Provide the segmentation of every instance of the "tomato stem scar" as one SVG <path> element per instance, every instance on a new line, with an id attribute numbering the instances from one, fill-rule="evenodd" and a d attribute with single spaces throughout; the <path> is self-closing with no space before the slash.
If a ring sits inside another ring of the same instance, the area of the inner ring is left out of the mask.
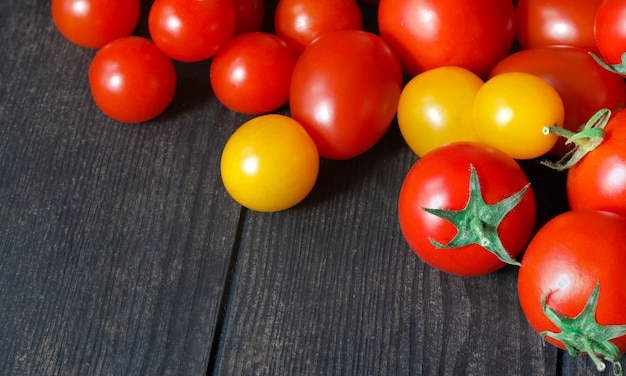
<path id="1" fill-rule="evenodd" d="M 474 166 L 470 164 L 470 174 L 469 197 L 465 208 L 461 210 L 436 209 L 422 208 L 422 210 L 437 216 L 450 222 L 457 228 L 457 234 L 446 246 L 430 238 L 431 243 L 438 248 L 447 249 L 461 247 L 471 244 L 477 244 L 493 254 L 504 263 L 517 266 L 521 265 L 518 261 L 511 257 L 503 245 L 498 233 L 498 227 L 508 213 L 521 201 L 530 185 L 526 184 L 522 189 L 510 196 L 492 205 L 486 203 L 483 198 L 478 176 Z"/>
<path id="2" fill-rule="evenodd" d="M 614 375 L 623 375 L 623 370 L 620 361 L 621 354 L 617 346 L 610 340 L 626 335 L 626 324 L 618 325 L 601 325 L 596 320 L 596 314 L 600 290 L 600 282 L 598 281 L 581 312 L 575 317 L 565 316 L 548 305 L 546 301 L 551 291 L 544 294 L 541 298 L 542 307 L 545 315 L 560 329 L 559 333 L 544 331 L 540 333 L 543 339 L 547 336 L 562 342 L 570 355 L 575 356 L 580 353 L 586 353 L 593 361 L 598 371 L 602 372 L 606 369 L 606 365 L 598 355 L 602 356 L 613 364 Z"/>

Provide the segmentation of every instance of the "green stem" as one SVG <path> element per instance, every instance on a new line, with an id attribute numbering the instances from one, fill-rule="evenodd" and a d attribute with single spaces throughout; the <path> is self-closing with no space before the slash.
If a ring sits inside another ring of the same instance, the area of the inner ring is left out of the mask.
<path id="1" fill-rule="evenodd" d="M 581 312 L 573 317 L 565 316 L 547 305 L 546 300 L 551 290 L 541 296 L 541 305 L 546 316 L 561 332 L 544 331 L 540 333 L 542 337 L 548 336 L 563 343 L 569 354 L 573 356 L 584 352 L 590 357 L 600 372 L 606 370 L 606 365 L 600 357 L 601 356 L 613 364 L 613 373 L 617 376 L 623 376 L 623 371 L 620 361 L 621 354 L 619 348 L 612 340 L 626 336 L 626 324 L 608 325 L 601 325 L 596 320 L 596 313 L 600 295 L 600 282 L 598 281 Z"/>
<path id="2" fill-rule="evenodd" d="M 502 243 L 497 230 L 504 217 L 515 208 L 522 199 L 529 188 L 529 184 L 513 194 L 492 205 L 486 203 L 483 198 L 478 175 L 473 165 L 470 165 L 469 197 L 464 209 L 457 210 L 430 208 L 422 208 L 422 210 L 439 217 L 452 223 L 458 231 L 455 237 L 445 245 L 433 239 L 429 239 L 435 247 L 442 249 L 449 249 L 462 247 L 471 244 L 477 244 L 481 246 L 487 251 L 492 253 L 503 262 L 511 265 L 520 266 L 519 262 L 510 256 Z"/>
<path id="3" fill-rule="evenodd" d="M 606 63 L 602 59 L 592 52 L 588 52 L 592 57 L 600 66 L 609 71 L 616 74 L 622 75 L 626 75 L 626 52 L 621 55 L 621 63 L 612 65 Z"/>
<path id="4" fill-rule="evenodd" d="M 606 369 L 606 365 L 597 355 L 593 347 L 588 338 L 583 337 L 581 340 L 584 346 L 585 352 L 587 353 L 594 363 L 598 372 L 602 372 Z"/>
<path id="5" fill-rule="evenodd" d="M 544 127 L 543 134 L 555 134 L 566 139 L 566 144 L 575 144 L 574 148 L 565 154 L 560 160 L 555 163 L 548 161 L 541 161 L 542 164 L 559 171 L 567 170 L 572 167 L 577 163 L 586 155 L 600 145 L 604 140 L 604 130 L 611 116 L 611 111 L 607 109 L 601 109 L 592 116 L 585 125 L 584 124 L 578 132 L 573 132 L 556 126 Z"/>

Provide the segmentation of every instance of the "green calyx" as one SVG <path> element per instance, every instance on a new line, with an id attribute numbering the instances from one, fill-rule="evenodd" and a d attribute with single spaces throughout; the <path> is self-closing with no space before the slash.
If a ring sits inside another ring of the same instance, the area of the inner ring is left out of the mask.
<path id="1" fill-rule="evenodd" d="M 580 161 L 583 157 L 601 144 L 604 140 L 604 129 L 608 122 L 611 115 L 611 111 L 607 109 L 602 109 L 597 112 L 580 128 L 578 132 L 574 132 L 558 127 L 552 126 L 543 128 L 544 134 L 548 134 L 553 133 L 559 136 L 566 138 L 565 144 L 575 144 L 574 148 L 568 152 L 556 163 L 548 161 L 541 161 L 542 164 L 559 171 L 567 170 Z"/>
<path id="2" fill-rule="evenodd" d="M 554 310 L 546 304 L 546 299 L 550 292 L 543 295 L 541 301 L 544 313 L 562 332 L 558 333 L 546 331 L 540 333 L 543 339 L 548 336 L 562 342 L 570 355 L 575 356 L 582 352 L 587 353 L 596 365 L 597 370 L 602 373 L 607 367 L 598 355 L 602 356 L 613 364 L 614 375 L 623 375 L 623 370 L 620 361 L 621 354 L 618 347 L 609 340 L 626 335 L 626 325 L 609 325 L 605 326 L 598 324 L 595 318 L 599 296 L 600 286 L 599 281 L 587 300 L 584 308 L 577 316 L 572 318 L 565 316 Z"/>
<path id="3" fill-rule="evenodd" d="M 592 52 L 588 52 L 592 57 L 600 66 L 609 71 L 616 74 L 622 75 L 626 75 L 626 51 L 621 56 L 621 62 L 618 64 L 610 65 L 604 62 L 602 59 Z"/>
<path id="4" fill-rule="evenodd" d="M 522 189 L 511 196 L 491 205 L 487 204 L 483 198 L 478 176 L 473 165 L 471 167 L 469 198 L 465 208 L 460 210 L 435 209 L 421 208 L 425 211 L 448 221 L 455 225 L 458 233 L 446 246 L 430 238 L 431 243 L 438 248 L 447 249 L 461 247 L 472 244 L 478 244 L 493 254 L 505 263 L 513 265 L 520 266 L 519 262 L 512 258 L 503 246 L 497 231 L 499 225 L 507 214 L 521 201 L 530 184 L 525 185 Z"/>

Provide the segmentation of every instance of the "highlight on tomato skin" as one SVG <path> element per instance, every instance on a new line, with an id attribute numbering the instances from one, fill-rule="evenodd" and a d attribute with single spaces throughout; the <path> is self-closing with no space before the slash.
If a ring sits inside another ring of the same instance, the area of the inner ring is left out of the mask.
<path id="1" fill-rule="evenodd" d="M 146 38 L 135 36 L 130 36 L 114 40 L 106 45 L 96 53 L 89 68 L 89 83 L 93 99 L 97 106 L 108 116 L 120 122 L 133 123 L 145 122 L 161 114 L 170 104 L 175 94 L 177 82 L 176 72 L 172 61 L 155 46 L 153 42 Z"/>
<path id="2" fill-rule="evenodd" d="M 525 49 L 511 54 L 499 62 L 490 73 L 490 78 L 502 73 L 511 72 L 523 72 L 533 74 L 543 79 L 557 91 L 563 102 L 564 112 L 563 128 L 570 131 L 576 131 L 584 124 L 598 111 L 605 108 L 615 110 L 626 106 L 626 83 L 622 77 L 606 70 L 595 61 L 588 51 L 577 47 L 561 46 L 552 46 Z M 565 138 L 560 138 L 550 151 L 551 155 L 562 157 L 573 148 L 573 144 L 565 144 Z"/>
<path id="3" fill-rule="evenodd" d="M 97 49 L 116 39 L 131 35 L 138 23 L 141 9 L 140 0 L 51 0 L 51 15 L 57 29 L 66 39 L 78 45 L 86 48 Z"/>
<path id="4" fill-rule="evenodd" d="M 571 208 L 579 210 L 601 210 L 626 215 L 626 108 L 612 114 L 605 125 L 601 142 L 594 148 L 590 150 L 567 171 L 566 188 L 567 197 Z"/>
<path id="5" fill-rule="evenodd" d="M 533 237 L 524 254 L 518 276 L 517 290 L 522 311 L 534 330 L 541 334 L 547 342 L 581 356 L 591 356 L 599 370 L 607 367 L 603 363 L 610 360 L 621 374 L 620 356 L 626 351 L 626 311 L 624 307 L 626 296 L 623 267 L 626 263 L 626 217 L 613 213 L 594 210 L 569 210 L 553 218 L 539 229 Z"/>
<path id="6" fill-rule="evenodd" d="M 598 53 L 594 29 L 595 17 L 602 0 L 571 0 L 567 1 L 555 0 L 518 0 L 515 9 L 515 22 L 516 38 L 522 49 L 537 48 L 552 46 L 565 46 L 581 48 L 587 52 Z"/>
<path id="7" fill-rule="evenodd" d="M 355 0 L 282 0 L 278 2 L 274 16 L 274 23 L 275 33 L 284 40 L 299 55 L 314 40 L 325 33 L 342 30 L 363 30 L 363 17 L 360 8 Z"/>
<path id="8" fill-rule="evenodd" d="M 625 75 L 623 63 L 623 55 L 626 50 L 626 30 L 623 26 L 626 19 L 626 2 L 619 0 L 603 0 L 598 9 L 595 15 L 594 26 L 594 33 L 597 46 L 603 60 L 606 64 L 610 65 L 621 66 L 621 69 L 617 69 L 618 73 Z"/>
<path id="9" fill-rule="evenodd" d="M 503 151 L 514 159 L 525 160 L 542 157 L 550 151 L 559 139 L 555 134 L 544 134 L 544 127 L 549 126 L 562 127 L 565 115 L 563 102 L 559 94 L 551 85 L 541 78 L 532 74 L 521 72 L 507 72 L 490 78 L 479 90 L 476 96 L 473 108 L 473 123 L 479 139 L 483 142 Z"/>
<path id="10" fill-rule="evenodd" d="M 446 66 L 425 71 L 411 78 L 404 87 L 400 96 L 397 113 L 397 122 L 402 135 L 407 144 L 416 155 L 421 156 L 438 147 L 450 143 L 460 141 L 480 141 L 473 125 L 473 106 L 476 95 L 484 83 L 476 74 L 464 68 L 455 66 Z"/>
<path id="11" fill-rule="evenodd" d="M 387 41 L 398 56 L 406 74 L 412 77 L 424 71 L 442 66 L 458 66 L 468 69 L 482 78 L 486 77 L 495 64 L 509 53 L 514 41 L 515 32 L 514 23 L 515 12 L 512 0 L 474 0 L 470 1 L 448 0 L 380 0 L 378 7 L 378 26 L 381 37 Z"/>
<path id="12" fill-rule="evenodd" d="M 237 16 L 233 0 L 155 0 L 150 9 L 148 17 L 148 24 L 150 36 L 154 42 L 166 55 L 175 60 L 188 63 L 201 61 L 213 57 L 218 50 L 231 39 L 235 31 Z"/>
<path id="13" fill-rule="evenodd" d="M 454 142 L 434 149 L 417 160 L 403 181 L 398 198 L 398 217 L 402 233 L 412 251 L 425 263 L 443 272 L 463 276 L 477 276 L 493 272 L 509 264 L 516 265 L 515 258 L 522 252 L 532 236 L 536 218 L 536 204 L 534 192 L 525 173 L 516 161 L 502 151 L 480 142 Z M 464 223 L 460 224 L 433 213 L 444 210 Z M 475 171 L 478 187 L 472 188 L 472 171 Z M 483 232 L 476 229 L 490 229 Z"/>
<path id="14" fill-rule="evenodd" d="M 308 196 L 316 182 L 319 171 L 320 157 L 314 142 L 300 124 L 289 116 L 275 114 L 267 114 L 258 116 L 241 125 L 232 135 L 227 142 L 221 155 L 220 170 L 223 183 L 230 196 L 242 206 L 259 212 L 271 212 L 284 210 L 295 206 Z"/>
<path id="15" fill-rule="evenodd" d="M 319 37 L 306 48 L 296 62 L 291 80 L 289 103 L 291 114 L 307 131 L 315 142 L 322 157 L 335 160 L 344 160 L 356 157 L 371 149 L 386 133 L 396 116 L 398 102 L 403 84 L 403 77 L 400 63 L 394 52 L 382 38 L 371 32 L 359 30 L 341 30 L 327 33 Z"/>
<path id="16" fill-rule="evenodd" d="M 220 175 L 226 191 L 238 205 L 260 212 L 276 212 L 297 206 L 314 190 L 320 167 L 320 157 L 339 160 L 357 157 L 369 150 L 389 129 L 395 116 L 406 143 L 420 157 L 405 177 L 398 196 L 398 222 L 410 249 L 425 263 L 443 272 L 463 276 L 484 275 L 509 265 L 520 266 L 517 290 L 523 311 L 532 327 L 551 343 L 575 353 L 588 353 L 600 371 L 603 359 L 613 362 L 621 374 L 620 357 L 626 350 L 626 287 L 623 276 L 626 250 L 626 110 L 616 111 L 626 104 L 626 64 L 622 61 L 626 47 L 626 1 L 575 0 L 557 3 L 553 0 L 519 0 L 514 11 L 509 0 L 361 0 L 378 7 L 379 35 L 364 31 L 360 10 L 353 0 L 280 0 L 273 24 L 279 36 L 259 32 L 265 13 L 262 0 L 154 0 L 147 19 L 151 40 L 131 35 L 140 15 L 140 0 L 51 0 L 52 20 L 62 36 L 82 47 L 98 49 L 89 68 L 89 83 L 94 102 L 105 115 L 124 123 L 146 122 L 162 113 L 173 100 L 177 78 L 171 58 L 188 64 L 212 58 L 210 80 L 216 97 L 228 109 L 248 114 L 263 114 L 288 104 L 292 117 L 275 114 L 260 115 L 241 125 L 226 142 L 220 160 Z M 568 171 L 566 188 L 571 210 L 552 219 L 535 233 L 536 207 L 535 192 L 516 160 L 539 159 L 547 153 L 559 154 L 556 135 L 543 133 L 546 125 L 573 129 L 601 106 L 617 112 L 605 130 L 603 143 Z M 563 329 L 579 317 L 587 321 L 583 328 L 604 329 L 595 337 L 567 346 L 572 334 Z M 587 51 L 599 52 L 611 69 L 605 71 L 592 63 Z M 261 38 L 249 42 L 253 34 L 279 46 L 276 56 L 263 49 Z M 557 10 L 545 20 L 531 19 L 546 9 Z M 525 49 L 509 55 L 514 36 Z M 228 46 L 244 41 L 245 47 L 228 56 Z M 590 19 L 594 8 L 594 44 L 590 42 Z M 564 24 L 575 33 L 557 35 Z M 403 72 L 412 78 L 404 87 Z"/>
<path id="17" fill-rule="evenodd" d="M 214 94 L 220 102 L 233 111 L 249 114 L 262 114 L 276 110 L 288 103 L 292 73 L 298 57 L 289 46 L 278 36 L 265 32 L 249 32 L 235 36 L 216 53 L 211 62 L 209 75 Z"/>

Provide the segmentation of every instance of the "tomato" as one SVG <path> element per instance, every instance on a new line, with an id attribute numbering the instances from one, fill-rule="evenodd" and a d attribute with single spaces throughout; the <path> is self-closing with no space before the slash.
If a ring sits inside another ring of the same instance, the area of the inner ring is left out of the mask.
<path id="1" fill-rule="evenodd" d="M 302 124 L 314 140 L 322 157 L 330 159 L 347 159 L 358 156 L 371 148 L 385 134 L 395 117 L 403 80 L 400 63 L 388 45 L 377 35 L 364 31 L 349 30 L 326 33 L 310 44 L 300 56 L 294 68 L 290 89 L 290 108 L 293 118 Z"/>
<path id="2" fill-rule="evenodd" d="M 297 57 L 285 42 L 275 35 L 263 32 L 250 32 L 236 36 L 221 49 L 214 57 L 211 63 L 210 74 L 210 80 L 216 97 L 226 106 L 232 110 L 250 114 L 257 114 L 269 112 L 279 108 L 288 102 L 291 76 Z"/>
<path id="3" fill-rule="evenodd" d="M 566 183 L 568 200 L 571 208 L 580 210 L 589 209 L 604 210 L 626 215 L 626 109 L 613 114 L 604 130 L 604 138 L 601 144 L 589 152 L 568 170 Z"/>
<path id="4" fill-rule="evenodd" d="M 92 61 L 89 70 L 89 80 L 92 96 L 98 107 L 108 116 L 118 121 L 132 123 L 146 121 L 155 117 L 166 109 L 174 96 L 176 88 L 176 73 L 172 61 L 165 55 L 149 40 L 141 37 L 129 36 L 110 42 L 97 52 Z"/>
<path id="5" fill-rule="evenodd" d="M 602 0 L 571 0 L 567 1 L 553 0 L 519 0 L 515 9 L 515 19 L 516 37 L 523 49 L 559 45 L 577 47 L 590 51 L 597 52 L 594 30 L 595 15 Z"/>
<path id="6" fill-rule="evenodd" d="M 265 13 L 264 0 L 233 0 L 235 9 L 236 19 L 234 35 L 238 35 L 247 32 L 260 31 L 264 25 Z"/>
<path id="7" fill-rule="evenodd" d="M 557 91 L 544 80 L 532 74 L 516 72 L 511 72 L 498 75 L 490 79 L 481 87 L 476 96 L 473 111 L 474 126 L 480 140 L 501 150 L 516 159 L 530 159 L 539 157 L 550 151 L 557 141 L 557 136 L 553 134 L 544 134 L 542 129 L 546 126 L 562 126 L 564 119 L 564 110 L 563 103 Z"/>
<path id="8" fill-rule="evenodd" d="M 456 141 L 480 141 L 473 128 L 472 115 L 474 99 L 483 82 L 480 78 L 470 71 L 462 67 L 447 66 L 432 69 L 417 75 L 410 80 L 403 89 L 399 100 L 397 116 L 398 124 L 403 137 L 411 149 L 420 156 L 439 146 Z"/>
<path id="9" fill-rule="evenodd" d="M 545 47 L 523 50 L 510 55 L 497 64 L 492 71 L 490 77 L 507 72 L 524 72 L 533 74 L 545 80 L 557 91 L 563 102 L 564 110 L 564 117 L 563 128 L 575 131 L 599 110 L 605 108 L 613 110 L 626 106 L 626 84 L 620 76 L 609 72 L 596 63 L 592 57 L 583 49 L 571 47 Z M 551 154 L 562 156 L 571 149 L 571 145 L 565 145 L 564 139 L 560 139 L 551 150 Z"/>
<path id="10" fill-rule="evenodd" d="M 575 210 L 558 215 L 542 227 L 532 239 L 523 257 L 518 277 L 518 296 L 524 313 L 532 327 L 554 345 L 566 349 L 564 341 L 568 342 L 570 353 L 587 352 L 593 357 L 599 370 L 604 367 L 601 360 L 597 358 L 596 353 L 604 355 L 612 362 L 619 362 L 619 352 L 626 352 L 626 281 L 623 269 L 626 264 L 626 218 L 607 212 Z M 617 354 L 607 351 L 609 341 L 616 347 Z M 622 325 L 621 332 L 611 329 L 610 325 Z M 611 332 L 618 337 L 604 336 Z M 555 313 L 560 319 L 549 318 Z M 546 307 L 545 313 L 542 300 Z M 553 313 L 550 317 L 546 313 Z"/>
<path id="11" fill-rule="evenodd" d="M 506 265 L 505 261 L 514 264 L 514 258 L 521 253 L 529 240 L 533 230 L 536 214 L 534 193 L 524 172 L 516 162 L 503 152 L 482 143 L 456 142 L 439 147 L 421 157 L 410 170 L 401 187 L 398 203 L 399 220 L 402 232 L 410 247 L 424 262 L 440 270 L 457 275 L 471 276 L 492 272 Z M 451 221 L 431 212 L 442 208 L 449 214 L 458 216 L 461 223 L 456 225 Z M 472 169 L 477 182 L 472 185 Z M 471 240 L 458 242 L 459 238 Z"/>
<path id="12" fill-rule="evenodd" d="M 514 39 L 514 7 L 511 0 L 481 0 L 469 1 L 447 0 L 381 0 L 378 9 L 378 17 L 380 34 L 398 54 L 406 73 L 413 76 L 423 71 L 442 66 L 459 66 L 470 70 L 482 78 L 486 77 L 494 65 L 508 54 Z"/>
<path id="13" fill-rule="evenodd" d="M 304 129 L 293 119 L 283 115 L 270 114 L 259 116 L 248 121 L 235 131 L 225 145 L 221 159 L 221 176 L 227 192 L 241 205 L 253 210 L 266 212 L 283 210 L 294 206 L 304 199 L 314 187 L 319 171 L 319 156 L 315 145 Z"/>
<path id="14" fill-rule="evenodd" d="M 51 5 L 52 18 L 58 30 L 65 38 L 78 45 L 88 48 L 99 48 L 116 39 L 130 35 L 136 27 L 140 14 L 140 0 L 52 0 Z"/>
<path id="15" fill-rule="evenodd" d="M 594 23 L 596 44 L 605 62 L 610 65 L 620 64 L 622 61 L 622 56 L 626 50 L 626 27 L 623 26 L 626 24 L 626 2 L 619 0 L 603 0 L 595 15 L 595 19 Z"/>
<path id="16" fill-rule="evenodd" d="M 183 62 L 196 62 L 210 58 L 233 36 L 236 23 L 236 14 L 233 0 L 155 0 L 150 9 L 148 21 L 149 31 L 154 42 L 165 54 L 174 59 Z"/>
<path id="17" fill-rule="evenodd" d="M 355 0 L 280 0 L 277 5 L 274 17 L 275 33 L 288 43 L 299 55 L 308 44 L 321 35 L 330 31 L 345 30 L 361 30 L 363 25 L 363 20 L 360 8 Z"/>

